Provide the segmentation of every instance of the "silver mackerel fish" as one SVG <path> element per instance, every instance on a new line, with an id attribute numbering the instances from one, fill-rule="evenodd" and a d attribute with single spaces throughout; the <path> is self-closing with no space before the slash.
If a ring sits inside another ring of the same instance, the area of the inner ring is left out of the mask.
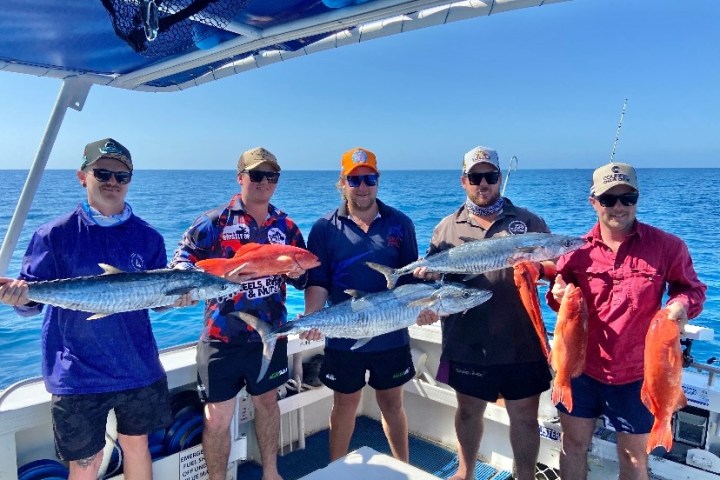
<path id="1" fill-rule="evenodd" d="M 550 260 L 577 249 L 586 243 L 583 238 L 547 233 L 528 233 L 517 235 L 511 235 L 480 240 L 470 239 L 461 245 L 445 250 L 397 269 L 370 262 L 365 262 L 369 267 L 381 273 L 386 277 L 388 288 L 393 288 L 399 278 L 412 272 L 416 267 L 427 267 L 429 272 L 445 274 L 449 273 L 475 275 L 511 267 L 519 261 L 538 261 Z"/>
<path id="2" fill-rule="evenodd" d="M 234 312 L 230 314 L 238 317 L 258 331 L 264 344 L 262 364 L 258 380 L 262 379 L 266 372 L 273 354 L 278 337 L 299 333 L 315 328 L 327 337 L 357 339 L 352 349 L 357 349 L 376 336 L 413 325 L 420 312 L 426 309 L 434 311 L 439 315 L 448 315 L 470 309 L 490 299 L 492 295 L 490 291 L 468 288 L 462 285 L 448 282 L 442 283 L 433 282 L 403 285 L 394 289 L 360 296 L 357 292 L 351 290 L 345 291 L 355 298 L 336 304 L 289 322 L 284 326 L 274 330 L 266 323 L 254 316 L 243 312 Z"/>
<path id="3" fill-rule="evenodd" d="M 28 298 L 32 301 L 68 309 L 94 313 L 87 320 L 99 319 L 111 314 L 171 305 L 185 293 L 190 293 L 193 300 L 203 300 L 228 296 L 242 290 L 242 285 L 196 270 L 162 269 L 139 272 L 124 272 L 106 264 L 99 264 L 105 273 L 97 276 L 87 276 L 47 281 L 29 282 Z"/>

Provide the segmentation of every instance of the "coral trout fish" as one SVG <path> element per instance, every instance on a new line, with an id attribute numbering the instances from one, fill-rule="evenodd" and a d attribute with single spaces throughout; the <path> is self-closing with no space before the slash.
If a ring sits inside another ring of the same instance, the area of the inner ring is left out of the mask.
<path id="1" fill-rule="evenodd" d="M 542 316 L 536 287 L 540 274 L 533 262 L 519 262 L 513 267 L 514 271 L 514 281 L 517 288 L 522 303 L 529 316 L 533 326 L 538 336 L 543 353 L 549 364 L 550 360 L 550 348 L 547 336 L 547 331 Z"/>
<path id="2" fill-rule="evenodd" d="M 586 303 L 580 288 L 568 283 L 561 302 L 554 332 L 554 340 L 551 355 L 551 364 L 555 374 L 552 395 L 552 400 L 554 404 L 562 403 L 568 411 L 572 413 L 573 403 L 571 384 L 571 379 L 577 377 L 584 371 L 588 337 L 588 312 Z"/>
<path id="3" fill-rule="evenodd" d="M 660 445 L 669 452 L 672 447 L 672 441 L 671 420 L 674 412 L 688 404 L 682 388 L 682 374 L 683 362 L 680 344 L 680 328 L 678 323 L 669 318 L 667 309 L 662 309 L 653 318 L 646 336 L 644 355 L 644 378 L 641 391 L 641 398 L 643 402 L 655 418 L 647 443 L 647 454 Z"/>
<path id="4" fill-rule="evenodd" d="M 418 283 L 403 285 L 392 290 L 362 295 L 358 291 L 346 290 L 353 298 L 317 311 L 292 321 L 273 331 L 271 326 L 254 316 L 243 312 L 234 312 L 229 315 L 235 315 L 259 332 L 263 343 L 263 357 L 258 381 L 266 374 L 278 337 L 304 332 L 316 328 L 327 337 L 356 339 L 357 341 L 350 349 L 357 349 L 376 336 L 413 325 L 421 311 L 426 309 L 434 311 L 439 315 L 448 315 L 470 309 L 490 299 L 492 295 L 490 291 L 467 288 L 463 284 L 445 283 Z"/>
<path id="5" fill-rule="evenodd" d="M 321 264 L 316 256 L 303 248 L 282 244 L 268 244 L 248 243 L 239 248 L 232 258 L 215 258 L 198 261 L 195 265 L 208 273 L 218 276 L 222 276 L 240 267 L 240 273 L 249 273 L 259 278 L 267 276 L 286 274 L 297 268 L 308 270 Z"/>
<path id="6" fill-rule="evenodd" d="M 171 305 L 184 294 L 190 293 L 193 300 L 203 300 L 230 296 L 240 291 L 244 286 L 197 270 L 162 269 L 139 272 L 124 272 L 110 265 L 99 264 L 104 273 L 100 275 L 79 277 L 47 281 L 28 282 L 28 298 L 32 301 L 68 309 L 94 313 L 87 320 L 95 320 L 111 314 Z"/>
<path id="7" fill-rule="evenodd" d="M 526 234 L 502 236 L 483 240 L 469 239 L 463 244 L 437 253 L 409 264 L 401 268 L 395 269 L 370 262 L 365 263 L 386 277 L 388 288 L 393 288 L 400 277 L 412 273 L 416 267 L 426 267 L 428 272 L 444 274 L 448 273 L 463 274 L 473 277 L 487 272 L 511 267 L 522 261 L 538 262 L 553 259 L 579 248 L 586 243 L 582 238 L 546 233 L 526 233 Z"/>

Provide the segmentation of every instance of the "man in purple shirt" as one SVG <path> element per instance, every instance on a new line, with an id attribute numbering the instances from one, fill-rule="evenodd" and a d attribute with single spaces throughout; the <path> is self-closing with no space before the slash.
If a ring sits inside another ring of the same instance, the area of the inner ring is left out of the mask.
<path id="1" fill-rule="evenodd" d="M 152 478 L 152 465 L 148 445 L 148 433 L 172 421 L 166 375 L 160 360 L 147 309 L 127 312 L 89 320 L 90 313 L 47 306 L 42 328 L 42 372 L 46 388 L 52 395 L 51 409 L 56 450 L 61 459 L 69 461 L 70 480 L 97 479 L 102 461 L 108 410 L 115 409 L 118 438 L 124 454 L 124 478 L 131 480 L 148 480 Z M 87 144 L 77 178 L 88 196 L 72 211 L 41 226 L 33 235 L 24 257 L 19 279 L 0 278 L 0 302 L 12 305 L 21 316 L 38 315 L 45 306 L 28 300 L 28 282 L 102 274 L 101 262 L 125 271 L 140 271 L 164 268 L 166 263 L 165 245 L 161 234 L 134 214 L 125 200 L 133 173 L 133 164 L 129 150 L 113 139 L 109 138 Z M 185 306 L 191 303 L 190 295 L 184 295 L 175 306 Z"/>
<path id="2" fill-rule="evenodd" d="M 596 417 L 605 415 L 616 430 L 621 479 L 648 480 L 646 442 L 654 419 L 639 397 L 643 378 L 643 357 L 645 337 L 654 314 L 659 310 L 666 287 L 669 298 L 666 304 L 670 317 L 683 325 L 701 312 L 705 298 L 706 286 L 698 280 L 686 245 L 681 239 L 636 220 L 639 191 L 636 173 L 631 165 L 612 162 L 595 170 L 589 200 L 598 217 L 598 222 L 586 236 L 588 243 L 578 250 L 561 257 L 557 264 L 558 275 L 547 297 L 550 307 L 557 311 L 568 282 L 580 287 L 588 306 L 588 343 L 585 369 L 582 375 L 572 381 L 573 410 L 569 413 L 561 404 L 557 406 L 563 431 L 560 469 L 562 479 L 582 480 L 587 477 L 587 452 L 595 429 Z"/>

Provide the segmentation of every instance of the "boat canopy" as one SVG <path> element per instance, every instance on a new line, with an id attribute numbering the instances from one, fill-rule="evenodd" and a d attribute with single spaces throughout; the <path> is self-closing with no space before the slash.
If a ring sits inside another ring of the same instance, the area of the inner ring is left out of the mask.
<path id="1" fill-rule="evenodd" d="M 445 0 L 56 0 L 3 0 L 0 10 L 0 72 L 15 72 L 60 79 L 62 86 L 0 250 L 0 276 L 5 274 L 67 109 L 82 110 L 92 84 L 149 92 L 178 91 L 271 64 L 329 49 L 432 26 L 519 9 L 557 3 L 569 0 L 471 0 L 450 2 Z"/>
<path id="2" fill-rule="evenodd" d="M 267 65 L 320 51 L 431 26 L 566 0 L 474 0 L 455 2 L 443 0 L 93 0 L 4 0 L 0 13 L 0 70 L 64 79 L 81 75 L 92 83 L 143 91 L 167 91 L 180 90 Z"/>

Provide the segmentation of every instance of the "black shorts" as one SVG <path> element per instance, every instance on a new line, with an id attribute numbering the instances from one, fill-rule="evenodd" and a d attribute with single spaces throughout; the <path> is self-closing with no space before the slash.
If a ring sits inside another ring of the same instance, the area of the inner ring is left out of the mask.
<path id="1" fill-rule="evenodd" d="M 450 361 L 441 363 L 438 373 L 438 380 L 445 382 L 458 392 L 470 396 L 490 402 L 496 402 L 500 396 L 508 400 L 517 400 L 535 396 L 549 389 L 552 377 L 548 363 L 544 360 L 536 362 L 519 364 L 486 366 L 469 364 Z M 441 378 L 444 369 L 447 374 L 447 378 Z"/>
<path id="2" fill-rule="evenodd" d="M 321 382 L 334 391 L 348 394 L 356 392 L 363 388 L 366 383 L 365 378 L 366 371 L 370 372 L 368 384 L 376 390 L 384 390 L 403 385 L 414 377 L 415 372 L 410 351 L 410 345 L 386 351 L 372 352 L 358 352 L 326 348 L 319 376 Z"/>
<path id="3" fill-rule="evenodd" d="M 616 431 L 634 434 L 645 434 L 650 432 L 655 418 L 641 400 L 641 394 L 642 380 L 622 385 L 612 385 L 604 384 L 584 374 L 571 380 L 573 404 L 573 410 L 570 414 L 562 404 L 557 405 L 557 410 L 574 417 L 589 418 L 595 418 L 603 415 Z"/>
<path id="4" fill-rule="evenodd" d="M 287 338 L 278 340 L 267 372 L 261 380 L 257 381 L 261 366 L 263 345 L 259 342 L 251 342 L 243 344 L 228 344 L 220 342 L 198 342 L 197 349 L 197 386 L 200 399 L 204 402 L 215 403 L 233 399 L 245 386 L 250 395 L 257 396 L 277 388 L 288 380 Z"/>
<path id="5" fill-rule="evenodd" d="M 126 435 L 145 435 L 160 427 L 170 426 L 172 419 L 167 380 L 164 378 L 148 386 L 123 391 L 94 394 L 52 395 L 51 411 L 57 456 L 62 460 L 71 461 L 85 459 L 96 454 L 104 448 L 107 417 L 110 410 L 114 408 L 117 421 L 117 432 Z"/>

